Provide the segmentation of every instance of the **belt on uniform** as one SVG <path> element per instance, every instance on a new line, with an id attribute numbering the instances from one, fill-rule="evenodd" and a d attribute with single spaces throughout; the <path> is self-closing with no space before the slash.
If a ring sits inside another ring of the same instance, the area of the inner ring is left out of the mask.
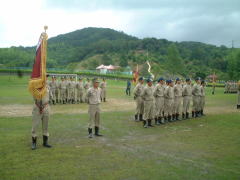
<path id="1" fill-rule="evenodd" d="M 35 105 L 38 107 L 40 115 L 41 114 L 42 114 L 44 109 L 48 104 L 49 103 L 41 104 L 43 105 L 38 104 L 35 100 Z"/>

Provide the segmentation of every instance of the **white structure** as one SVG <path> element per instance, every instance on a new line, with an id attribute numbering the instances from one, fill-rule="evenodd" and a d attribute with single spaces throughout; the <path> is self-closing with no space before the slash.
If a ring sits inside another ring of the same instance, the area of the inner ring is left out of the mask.
<path id="1" fill-rule="evenodd" d="M 113 72 L 113 71 L 118 69 L 121 67 L 117 66 L 113 66 L 113 65 L 106 66 L 102 64 L 102 65 L 99 66 L 95 69 L 99 70 L 100 73 L 105 74 L 109 72 Z"/>

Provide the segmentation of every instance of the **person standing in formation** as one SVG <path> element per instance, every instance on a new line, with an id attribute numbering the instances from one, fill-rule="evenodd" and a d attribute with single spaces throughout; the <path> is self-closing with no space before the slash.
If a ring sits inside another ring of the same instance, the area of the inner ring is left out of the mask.
<path id="1" fill-rule="evenodd" d="M 49 83 L 50 91 L 52 95 L 51 101 L 53 102 L 50 102 L 54 105 L 55 105 L 56 99 L 56 95 L 57 85 L 55 79 L 54 75 L 53 77 L 52 75 L 52 81 Z"/>
<path id="2" fill-rule="evenodd" d="M 172 80 L 168 80 L 167 82 L 167 86 L 164 92 L 165 109 L 164 111 L 167 117 L 168 122 L 172 122 L 173 120 L 173 116 L 174 100 L 174 89 L 173 87 L 174 85 Z"/>
<path id="3" fill-rule="evenodd" d="M 67 89 L 67 85 L 66 78 L 62 77 L 61 80 L 60 84 L 59 82 L 59 86 L 61 97 L 61 102 L 64 104 L 66 104 L 66 102 L 67 96 L 66 98 L 67 94 L 67 90 L 65 89 Z"/>
<path id="4" fill-rule="evenodd" d="M 83 78 L 79 78 L 79 82 L 76 84 L 77 94 L 77 102 L 79 103 L 83 103 L 84 102 L 83 99 L 83 95 L 84 91 L 83 93 L 84 89 L 82 79 Z"/>
<path id="5" fill-rule="evenodd" d="M 55 75 L 55 79 L 54 77 L 56 84 L 55 96 L 56 98 L 56 103 L 59 103 L 59 95 L 60 97 L 59 88 L 59 82 L 56 76 Z"/>
<path id="6" fill-rule="evenodd" d="M 147 79 L 147 84 L 143 89 L 143 91 L 141 95 L 142 98 L 144 103 L 144 107 L 143 120 L 143 124 L 144 128 L 150 127 L 154 127 L 153 126 L 151 123 L 154 118 L 154 98 L 153 93 L 154 91 L 152 79 L 148 78 L 150 79 Z"/>
<path id="7" fill-rule="evenodd" d="M 195 117 L 199 117 L 200 113 L 200 103 L 201 89 L 200 82 L 201 84 L 201 80 L 198 76 L 198 78 L 196 78 L 196 84 L 194 84 L 192 90 L 193 100 L 192 115 L 193 119 Z"/>
<path id="8" fill-rule="evenodd" d="M 49 135 L 48 128 L 49 114 L 50 109 L 49 104 L 49 87 L 47 87 L 47 92 L 43 98 L 39 99 L 34 98 L 34 103 L 32 113 L 32 131 L 31 129 L 32 137 L 32 150 L 35 150 L 37 147 L 37 130 L 40 123 L 41 121 L 42 123 L 43 143 L 43 146 L 47 148 L 51 148 L 52 146 L 48 144 L 48 139 Z M 50 93 L 51 95 L 51 92 Z"/>
<path id="9" fill-rule="evenodd" d="M 131 81 L 129 80 L 127 80 L 126 94 L 127 95 L 129 95 L 130 97 L 131 93 Z"/>
<path id="10" fill-rule="evenodd" d="M 201 81 L 201 88 L 200 103 L 200 112 L 199 113 L 202 117 L 204 115 L 203 111 L 204 113 L 205 101 L 205 81 Z"/>
<path id="11" fill-rule="evenodd" d="M 89 124 L 88 128 L 89 138 L 92 138 L 93 136 L 92 130 L 94 125 L 95 131 L 95 136 L 103 136 L 99 134 L 100 118 L 100 111 L 101 95 L 101 91 L 99 87 L 99 82 L 97 78 L 94 78 L 93 81 L 93 87 L 89 88 L 87 92 L 86 96 L 88 100 L 89 108 L 88 107 L 89 119 Z"/>
<path id="12" fill-rule="evenodd" d="M 154 89 L 154 94 L 153 92 L 155 99 L 155 124 L 160 125 L 158 124 L 163 124 L 164 122 L 163 116 L 164 106 L 164 78 L 159 78 L 158 80 L 158 84 L 156 85 Z"/>
<path id="13" fill-rule="evenodd" d="M 75 85 L 74 78 L 72 77 L 70 77 L 70 81 L 68 83 L 68 90 L 69 96 L 68 97 L 69 103 L 70 103 L 74 104 L 75 102 L 75 89 L 76 83 Z"/>
<path id="14" fill-rule="evenodd" d="M 180 112 L 181 114 L 180 110 L 182 101 L 182 92 L 183 88 L 181 82 L 181 81 L 178 77 L 176 80 L 176 83 L 174 87 L 174 109 L 173 120 L 180 120 L 179 118 Z"/>
<path id="15" fill-rule="evenodd" d="M 103 80 L 101 84 L 100 83 L 101 93 L 101 101 L 106 102 L 106 83 L 107 85 L 105 78 L 103 78 Z"/>
<path id="16" fill-rule="evenodd" d="M 143 91 L 144 86 L 143 85 L 144 82 L 143 77 L 141 77 L 138 79 L 138 83 L 134 89 L 133 93 L 134 95 L 134 99 L 136 103 L 136 110 L 135 117 L 135 121 L 139 121 L 137 120 L 142 121 L 143 119 L 143 114 L 144 108 L 143 101 L 141 95 Z"/>
<path id="17" fill-rule="evenodd" d="M 189 111 L 192 95 L 192 90 L 191 81 L 188 77 L 186 80 L 186 85 L 184 85 L 183 90 L 183 106 L 182 115 L 182 119 L 189 119 Z"/>
<path id="18" fill-rule="evenodd" d="M 84 85 L 85 92 L 85 96 L 87 93 L 87 92 L 90 87 L 90 81 L 88 77 L 87 80 Z M 85 97 L 85 101 L 87 104 L 88 101 L 87 96 L 86 96 Z"/>

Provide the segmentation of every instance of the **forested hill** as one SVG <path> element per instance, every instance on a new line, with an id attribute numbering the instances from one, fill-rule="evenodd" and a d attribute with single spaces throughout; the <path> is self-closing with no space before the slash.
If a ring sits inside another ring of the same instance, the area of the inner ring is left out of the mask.
<path id="1" fill-rule="evenodd" d="M 153 72 L 157 75 L 172 75 L 193 76 L 197 73 L 203 76 L 215 72 L 223 79 L 236 79 L 240 78 L 240 57 L 239 49 L 231 49 L 224 46 L 216 47 L 217 46 L 196 42 L 172 42 L 165 39 L 147 38 L 141 39 L 107 28 L 86 28 L 69 33 L 60 35 L 59 35 L 48 40 L 48 56 L 47 67 L 66 68 L 74 70 L 87 69 L 93 69 L 100 64 L 108 64 L 121 65 L 123 72 L 125 67 L 129 66 L 133 68 L 138 64 L 142 75 L 147 73 L 146 59 L 148 59 L 153 66 Z M 12 47 L 10 48 L 0 48 L 0 68 L 7 67 L 31 67 L 33 62 L 35 47 Z"/>

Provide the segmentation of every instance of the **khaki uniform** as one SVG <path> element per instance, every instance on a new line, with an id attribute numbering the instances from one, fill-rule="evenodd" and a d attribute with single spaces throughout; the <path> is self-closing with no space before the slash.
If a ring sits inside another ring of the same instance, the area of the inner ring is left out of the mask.
<path id="1" fill-rule="evenodd" d="M 77 101 L 81 102 L 81 103 L 85 101 L 83 101 L 83 97 L 84 91 L 83 82 L 79 82 L 77 83 L 76 83 L 77 97 Z"/>
<path id="2" fill-rule="evenodd" d="M 100 105 L 101 99 L 100 101 L 101 92 L 100 88 L 95 89 L 95 88 L 91 87 L 93 88 L 88 89 L 86 96 L 89 104 L 89 110 L 88 108 L 89 118 L 89 128 L 93 129 L 93 126 L 98 127 L 99 127 L 100 119 Z"/>
<path id="3" fill-rule="evenodd" d="M 192 110 L 195 112 L 199 111 L 201 110 L 200 101 L 201 92 L 201 88 L 200 84 L 194 84 L 193 89 L 192 87 L 193 102 L 193 106 Z"/>
<path id="4" fill-rule="evenodd" d="M 144 102 L 144 107 L 143 120 L 150 120 L 154 119 L 155 114 L 154 113 L 154 95 L 153 97 L 154 88 L 147 85 L 144 88 L 142 93 L 141 96 Z"/>
<path id="5" fill-rule="evenodd" d="M 165 106 L 164 111 L 166 115 L 171 116 L 172 116 L 173 112 L 174 104 L 174 91 L 173 87 L 169 86 L 168 85 L 165 89 L 164 94 L 164 98 Z"/>
<path id="6" fill-rule="evenodd" d="M 51 95 L 52 93 L 52 97 L 51 100 L 56 101 L 57 97 L 56 99 L 57 84 L 56 81 L 51 81 L 49 84 Z"/>
<path id="7" fill-rule="evenodd" d="M 101 91 L 101 99 L 104 100 L 106 99 L 106 82 L 102 82 L 100 85 Z"/>
<path id="8" fill-rule="evenodd" d="M 155 99 L 155 116 L 157 117 L 161 117 L 163 116 L 164 108 L 164 85 L 160 84 L 157 84 L 154 90 L 154 94 L 153 92 Z"/>
<path id="9" fill-rule="evenodd" d="M 188 85 L 187 83 L 183 88 L 183 113 L 188 113 L 189 111 L 191 101 L 192 95 L 192 88 L 191 84 Z"/>
<path id="10" fill-rule="evenodd" d="M 87 92 L 90 87 L 90 82 L 86 82 L 84 86 L 86 96 L 85 97 L 85 102 L 88 102 L 87 93 Z"/>
<path id="11" fill-rule="evenodd" d="M 60 92 L 59 85 L 60 83 L 57 79 L 56 84 L 56 88 L 55 95 L 57 100 L 57 104 L 60 98 L 61 100 L 60 96 Z"/>
<path id="12" fill-rule="evenodd" d="M 176 114 L 180 114 L 180 110 L 182 101 L 182 93 L 183 89 L 181 84 L 176 84 L 174 87 L 174 113 Z"/>
<path id="13" fill-rule="evenodd" d="M 68 100 L 76 101 L 75 100 L 75 89 L 76 85 L 74 81 L 69 81 L 68 84 Z"/>
<path id="14" fill-rule="evenodd" d="M 59 86 L 61 97 L 62 102 L 65 102 L 67 98 L 67 89 L 66 91 L 67 87 L 67 82 L 65 81 L 61 81 L 59 84 Z"/>
<path id="15" fill-rule="evenodd" d="M 204 110 L 205 102 L 205 87 L 203 86 L 201 86 L 201 90 L 200 101 L 200 110 L 204 111 L 202 110 Z"/>
<path id="16" fill-rule="evenodd" d="M 140 115 L 143 115 L 144 108 L 144 104 L 141 96 L 142 93 L 144 88 L 143 84 L 139 83 L 138 83 L 134 89 L 133 93 L 135 98 L 136 106 L 136 114 L 138 115 L 142 114 Z"/>
<path id="17" fill-rule="evenodd" d="M 32 132 L 32 137 L 37 137 L 37 132 L 39 123 L 42 122 L 42 132 L 44 136 L 49 136 L 48 129 L 49 114 L 50 108 L 48 103 L 49 101 L 49 91 L 48 89 L 44 98 L 40 100 L 34 99 L 34 103 L 32 113 L 32 129 L 31 134 Z"/>

